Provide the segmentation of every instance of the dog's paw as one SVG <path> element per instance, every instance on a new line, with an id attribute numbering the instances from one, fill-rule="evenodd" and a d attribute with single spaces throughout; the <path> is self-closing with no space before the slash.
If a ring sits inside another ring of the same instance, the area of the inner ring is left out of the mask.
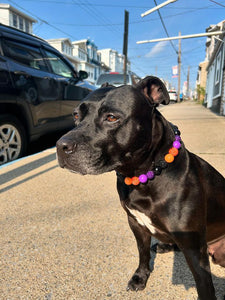
<path id="1" fill-rule="evenodd" d="M 157 253 L 167 253 L 173 251 L 180 251 L 177 245 L 175 244 L 169 244 L 161 243 L 158 243 L 154 244 L 151 248 L 151 250 Z"/>
<path id="2" fill-rule="evenodd" d="M 140 274 L 142 273 L 135 272 L 135 273 L 132 277 L 130 281 L 128 282 L 127 291 L 131 290 L 132 291 L 136 291 L 143 290 L 146 286 L 146 284 L 150 274 L 150 271 L 147 271 L 147 272 Z"/>

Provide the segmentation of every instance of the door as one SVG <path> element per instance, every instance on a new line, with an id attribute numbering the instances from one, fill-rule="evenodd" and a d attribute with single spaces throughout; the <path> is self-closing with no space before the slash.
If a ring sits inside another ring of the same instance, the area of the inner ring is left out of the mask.
<path id="1" fill-rule="evenodd" d="M 14 94 L 17 98 L 17 103 L 25 107 L 23 109 L 29 109 L 33 122 L 33 134 L 38 134 L 39 131 L 47 133 L 57 127 L 60 109 L 59 100 L 61 97 L 58 83 L 50 71 L 38 46 L 37 47 L 9 39 L 5 39 L 3 45 L 4 56 L 8 57 L 7 61 L 8 67 L 13 83 L 11 94 Z"/>
<path id="2" fill-rule="evenodd" d="M 51 67 L 55 80 L 60 88 L 59 87 L 61 97 L 60 100 L 60 116 L 59 125 L 61 129 L 65 128 L 69 128 L 74 126 L 73 115 L 73 110 L 80 102 L 90 91 L 86 88 L 81 85 L 75 70 L 72 65 L 65 60 L 63 56 L 50 50 L 45 49 L 47 60 Z"/>

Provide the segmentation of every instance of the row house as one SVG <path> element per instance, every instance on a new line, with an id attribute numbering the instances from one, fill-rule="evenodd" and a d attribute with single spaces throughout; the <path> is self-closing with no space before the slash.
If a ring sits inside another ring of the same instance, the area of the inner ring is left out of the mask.
<path id="1" fill-rule="evenodd" d="M 124 57 L 123 55 L 118 53 L 117 51 L 110 48 L 105 49 L 99 50 L 98 49 L 98 54 L 100 54 L 101 58 L 101 60 L 105 65 L 110 66 L 111 71 L 113 72 L 117 72 L 122 73 L 124 68 Z M 127 63 L 127 67 L 128 73 L 130 70 L 130 61 L 128 61 Z"/>
<path id="2" fill-rule="evenodd" d="M 219 36 L 211 36 L 207 38 L 206 45 L 206 52 L 205 61 L 200 64 L 198 74 L 197 80 L 200 87 L 205 88 L 205 94 L 204 98 L 203 103 L 206 107 L 219 114 L 225 116 L 225 20 L 224 20 L 216 25 L 212 25 L 207 28 L 205 32 L 209 32 L 220 31 L 218 30 L 224 31 L 224 33 Z"/>
<path id="3" fill-rule="evenodd" d="M 13 27 L 28 33 L 32 34 L 32 30 L 34 22 L 35 23 L 37 23 L 37 20 L 18 10 L 12 6 L 8 4 L 0 3 L 0 22 L 5 25 Z"/>
<path id="4" fill-rule="evenodd" d="M 97 52 L 97 47 L 94 42 L 88 39 L 82 39 L 84 40 L 74 41 L 73 44 L 74 46 L 78 46 L 78 50 L 79 48 L 81 49 L 87 54 L 86 56 L 86 60 L 81 62 L 83 69 L 83 70 L 87 71 L 89 76 L 88 79 L 90 81 L 94 83 L 101 72 L 101 65 L 100 58 Z"/>
<path id="5" fill-rule="evenodd" d="M 209 40 L 207 41 L 209 49 L 212 48 L 208 56 L 207 77 L 205 104 L 208 108 L 221 115 L 225 115 L 225 45 L 224 47 L 225 39 L 225 32 L 219 36 L 214 36 Z M 207 32 L 210 32 L 220 30 L 225 30 L 225 20 L 214 26 L 212 26 L 207 29 Z M 211 42 L 213 45 L 212 47 Z"/>
<path id="6" fill-rule="evenodd" d="M 98 76 L 101 72 L 101 63 L 98 55 L 97 54 L 97 48 L 94 43 L 87 39 L 71 42 L 70 38 L 61 38 L 57 39 L 51 39 L 47 40 L 48 43 L 66 56 L 78 71 L 83 70 L 87 72 L 89 77 L 88 78 L 89 82 L 94 84 Z"/>
<path id="7" fill-rule="evenodd" d="M 80 64 L 79 63 L 79 59 L 75 56 L 74 55 L 73 51 L 73 47 L 72 43 L 69 38 L 61 38 L 59 39 L 51 39 L 47 40 L 48 43 L 55 48 L 60 52 L 63 53 L 66 58 L 72 63 L 75 68 L 75 69 L 79 70 L 80 68 L 79 69 Z"/>
<path id="8" fill-rule="evenodd" d="M 83 70 L 87 72 L 89 76 L 88 79 L 89 82 L 94 84 L 100 74 L 111 71 L 122 72 L 123 68 L 123 56 L 116 51 L 111 49 L 101 50 L 97 50 L 97 47 L 94 42 L 87 39 L 76 41 L 71 42 L 69 38 L 62 38 L 58 39 L 50 39 L 46 41 L 67 57 L 72 63 L 78 71 Z M 113 53 L 110 58 L 111 59 L 106 59 L 107 55 L 105 54 Z"/>
<path id="9" fill-rule="evenodd" d="M 205 98 L 205 94 L 203 92 L 202 94 L 200 89 L 205 90 L 206 86 L 207 76 L 207 71 L 208 61 L 206 60 L 202 62 L 201 62 L 198 67 L 197 78 L 196 83 L 197 89 L 196 87 L 195 98 L 196 98 L 202 103 L 203 103 Z"/>

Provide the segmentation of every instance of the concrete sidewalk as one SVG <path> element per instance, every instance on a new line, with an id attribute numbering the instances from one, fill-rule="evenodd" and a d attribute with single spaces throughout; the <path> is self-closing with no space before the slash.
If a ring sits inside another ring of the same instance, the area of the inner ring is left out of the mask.
<path id="1" fill-rule="evenodd" d="M 197 299 L 195 284 L 191 274 L 181 253 L 170 253 L 153 256 L 152 264 L 154 268 L 145 290 L 141 292 L 135 293 L 126 291 L 127 282 L 137 267 L 138 261 L 138 253 L 134 237 L 128 225 L 126 215 L 120 205 L 116 189 L 116 177 L 114 172 L 109 173 L 98 176 L 82 176 L 73 174 L 59 168 L 55 159 L 55 148 L 15 162 L 0 169 L 0 222 L 1 226 L 0 245 L 1 258 L 0 263 L 0 299 L 49 299 L 71 299 L 82 300 L 107 299 L 120 300 L 125 299 L 186 300 Z M 217 116 L 203 107 L 192 102 L 184 102 L 159 108 L 163 115 L 170 121 L 179 127 L 186 147 L 208 161 L 225 176 L 225 118 Z M 225 293 L 225 269 L 212 265 L 213 280 L 215 285 L 218 299 L 222 300 Z"/>

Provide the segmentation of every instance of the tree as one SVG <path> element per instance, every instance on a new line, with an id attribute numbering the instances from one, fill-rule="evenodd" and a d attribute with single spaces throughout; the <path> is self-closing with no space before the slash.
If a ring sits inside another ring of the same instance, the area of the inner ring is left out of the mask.
<path id="1" fill-rule="evenodd" d="M 204 100 L 205 94 L 205 88 L 201 86 L 200 85 L 199 83 L 197 86 L 197 101 L 201 103 L 202 104 Z"/>

